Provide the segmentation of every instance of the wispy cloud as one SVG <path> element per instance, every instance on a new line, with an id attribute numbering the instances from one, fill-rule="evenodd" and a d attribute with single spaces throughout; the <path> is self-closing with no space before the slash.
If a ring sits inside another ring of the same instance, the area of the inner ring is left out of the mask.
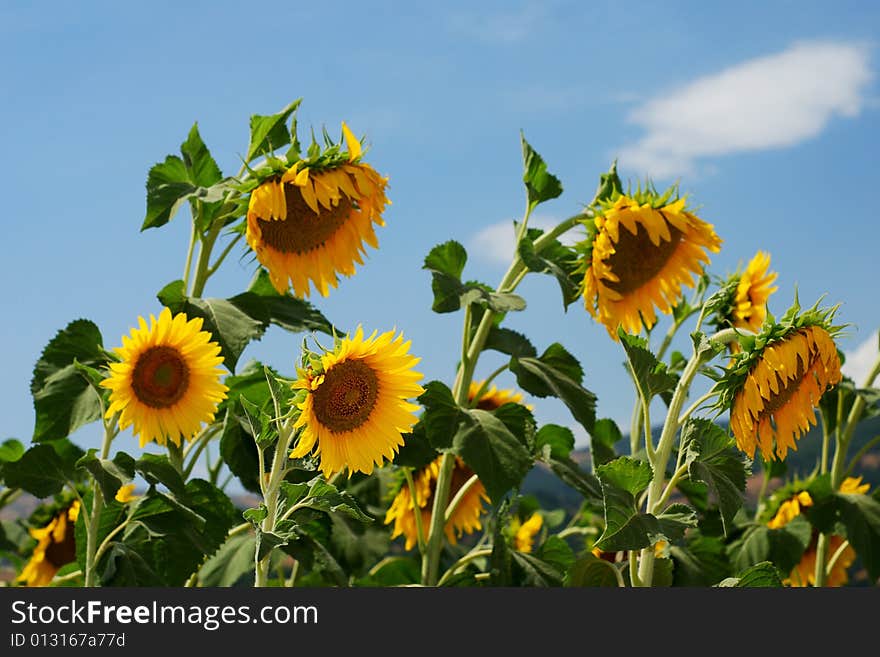
<path id="1" fill-rule="evenodd" d="M 832 41 L 799 42 L 782 52 L 745 61 L 715 74 L 702 77 L 646 102 L 630 113 L 629 120 L 645 129 L 645 134 L 636 142 L 623 147 L 619 154 L 621 165 L 631 170 L 661 178 L 693 172 L 697 162 L 712 157 L 735 153 L 791 146 L 818 135 L 834 116 L 856 117 L 867 103 L 868 86 L 874 75 L 870 66 L 870 52 L 868 46 Z"/>
<path id="2" fill-rule="evenodd" d="M 546 6 L 536 2 L 527 2 L 517 8 L 501 13 L 488 14 L 472 12 L 454 14 L 450 20 L 450 27 L 456 32 L 479 41 L 496 44 L 514 44 L 525 40 L 532 31 L 546 20 Z"/>
<path id="3" fill-rule="evenodd" d="M 482 229 L 471 238 L 468 243 L 468 251 L 477 258 L 491 264 L 508 265 L 515 250 L 515 232 L 513 220 L 508 220 L 492 224 Z M 559 220 L 551 216 L 545 215 L 533 215 L 529 221 L 529 227 L 538 228 L 546 231 L 558 225 Z M 576 231 L 571 231 L 562 236 L 561 242 L 570 245 L 575 243 L 579 238 Z"/>
<path id="4" fill-rule="evenodd" d="M 876 361 L 878 356 L 878 334 L 875 332 L 851 352 L 845 352 L 845 362 L 842 368 L 843 373 L 850 377 L 858 386 L 862 385 L 870 370 Z"/>

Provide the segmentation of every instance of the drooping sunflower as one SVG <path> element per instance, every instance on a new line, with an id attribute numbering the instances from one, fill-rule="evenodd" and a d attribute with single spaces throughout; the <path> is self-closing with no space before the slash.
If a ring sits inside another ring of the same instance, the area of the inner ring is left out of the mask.
<path id="1" fill-rule="evenodd" d="M 422 393 L 423 389 L 418 383 L 424 376 L 413 369 L 421 359 L 408 353 L 411 343 L 392 330 L 380 335 L 375 331 L 369 338 L 364 338 L 363 329 L 359 326 L 353 336 L 341 339 L 334 349 L 319 357 L 319 366 L 303 369 L 293 388 L 306 390 L 305 400 L 297 406 L 302 411 L 294 426 L 302 429 L 298 441 L 291 454 L 291 458 L 301 458 L 313 451 L 320 456 L 320 468 L 327 477 L 347 467 L 350 473 L 357 471 L 369 474 L 387 458 L 391 460 L 403 442 L 402 434 L 409 433 L 418 418 L 414 414 L 420 407 L 408 401 Z"/>
<path id="2" fill-rule="evenodd" d="M 833 337 L 840 328 L 831 326 L 829 320 L 835 309 L 822 312 L 815 307 L 799 316 L 797 302 L 779 324 L 767 325 L 758 336 L 744 336 L 739 339 L 743 352 L 736 355 L 721 384 L 720 405 L 730 408 L 730 426 L 740 449 L 753 458 L 757 446 L 765 460 L 784 459 L 789 449 L 797 450 L 797 440 L 816 424 L 815 411 L 824 392 L 841 381 L 840 362 Z"/>
<path id="3" fill-rule="evenodd" d="M 513 539 L 514 549 L 520 552 L 526 553 L 530 553 L 533 548 L 534 539 L 543 525 L 543 518 L 539 512 L 534 512 L 530 516 L 524 523 L 515 515 L 511 523 L 511 528 L 513 532 Z"/>
<path id="4" fill-rule="evenodd" d="M 657 321 L 656 311 L 669 314 L 682 297 L 681 285 L 692 287 L 709 262 L 707 252 L 719 252 L 721 243 L 712 226 L 686 210 L 684 198 L 670 200 L 674 189 L 659 197 L 650 190 L 629 195 L 616 195 L 604 204 L 593 219 L 584 222 L 589 236 L 583 247 L 583 294 L 586 308 L 595 319 L 604 325 L 613 339 L 618 341 L 617 330 L 620 325 L 627 333 L 638 334 L 643 326 L 650 329 Z"/>
<path id="5" fill-rule="evenodd" d="M 468 489 L 443 529 L 450 544 L 455 544 L 462 535 L 481 529 L 480 517 L 484 510 L 484 502 L 489 502 L 489 498 L 482 483 L 478 479 Z M 418 535 L 413 502 L 409 487 L 405 483 L 399 490 L 385 516 L 384 524 L 394 523 L 391 539 L 402 535 L 406 538 L 405 549 L 412 549 L 418 541 Z M 413 479 L 416 496 L 416 502 L 420 510 L 423 533 L 427 534 L 431 523 L 434 496 L 442 458 L 439 457 L 416 473 Z M 474 472 L 457 456 L 452 473 L 450 488 L 450 500 L 454 498 L 466 483 L 473 477 Z"/>
<path id="6" fill-rule="evenodd" d="M 514 390 L 504 389 L 497 389 L 495 385 L 492 385 L 481 393 L 478 400 L 474 403 L 475 398 L 483 386 L 484 381 L 479 381 L 470 383 L 468 395 L 468 402 L 475 408 L 490 411 L 495 410 L 507 403 L 523 403 L 523 394 Z"/>
<path id="7" fill-rule="evenodd" d="M 818 532 L 814 530 L 811 539 L 800 560 L 784 583 L 793 587 L 814 586 L 817 556 Z M 803 509 L 813 505 L 813 501 L 808 492 L 802 490 L 789 497 L 782 502 L 773 516 L 766 524 L 770 529 L 780 529 L 800 515 Z M 855 551 L 848 545 L 843 548 L 826 578 L 825 587 L 841 587 L 848 582 L 848 569 L 854 563 L 856 556 Z M 870 484 L 861 484 L 862 477 L 847 477 L 840 486 L 839 492 L 846 494 L 864 494 L 870 489 Z M 837 535 L 829 535 L 826 554 L 828 558 L 837 553 L 845 543 L 844 537 Z"/>
<path id="8" fill-rule="evenodd" d="M 389 202 L 385 195 L 387 179 L 379 175 L 370 165 L 360 161 L 362 152 L 360 143 L 343 122 L 347 154 L 341 153 L 337 145 L 317 157 L 297 161 L 284 171 L 267 177 L 251 192 L 247 214 L 246 239 L 260 263 L 267 269 L 273 286 L 282 294 L 291 286 L 297 297 L 309 297 L 311 283 L 322 296 L 328 296 L 329 288 L 338 286 L 338 275 L 353 276 L 356 264 L 363 264 L 364 244 L 379 248 L 373 225 L 384 225 L 382 213 Z"/>
<path id="9" fill-rule="evenodd" d="M 43 528 L 29 530 L 30 535 L 38 541 L 28 562 L 22 570 L 17 581 L 21 585 L 33 587 L 47 586 L 60 568 L 76 559 L 76 548 L 74 528 L 80 509 L 79 500 L 74 500 L 68 507 L 62 510 Z"/>
<path id="10" fill-rule="evenodd" d="M 122 337 L 123 347 L 115 349 L 121 361 L 110 365 L 110 374 L 100 385 L 111 390 L 110 403 L 106 413 L 108 418 L 119 412 L 119 427 L 124 430 L 131 425 L 142 447 L 152 440 L 163 446 L 168 439 L 180 447 L 182 439 L 192 439 L 204 423 L 212 423 L 219 403 L 226 398 L 227 386 L 220 382 L 222 358 L 219 345 L 212 341 L 212 334 L 202 330 L 203 318 L 188 319 L 184 313 L 173 316 L 168 308 L 164 308 L 157 319 L 151 313 L 149 327 L 143 317 L 138 317 L 139 327 L 131 330 L 131 335 Z"/>

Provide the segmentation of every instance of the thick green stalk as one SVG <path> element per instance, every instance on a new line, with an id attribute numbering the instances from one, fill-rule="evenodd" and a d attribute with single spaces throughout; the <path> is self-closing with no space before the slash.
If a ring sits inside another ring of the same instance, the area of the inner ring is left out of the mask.
<path id="1" fill-rule="evenodd" d="M 435 586 L 438 580 L 440 555 L 442 550 L 444 534 L 444 522 L 451 484 L 451 476 L 454 468 L 455 458 L 453 454 L 447 452 L 442 458 L 436 485 L 426 549 L 422 563 L 422 585 Z M 467 349 L 463 349 L 462 359 L 453 389 L 453 395 L 458 405 L 463 408 L 467 406 L 467 396 L 479 356 L 483 349 L 496 316 L 495 312 L 486 308 Z M 517 252 L 496 290 L 500 293 L 512 292 L 526 267 Z M 537 239 L 534 243 L 535 252 L 539 253 L 559 236 L 576 225 L 583 215 L 577 215 L 567 219 Z M 518 236 L 524 236 L 531 208 L 528 209 L 520 228 Z"/>
<path id="2" fill-rule="evenodd" d="M 708 359 L 706 354 L 700 355 L 695 349 L 682 374 L 671 399 L 662 431 L 656 450 L 651 461 L 653 472 L 653 478 L 649 486 L 646 507 L 648 513 L 656 514 L 662 505 L 666 469 L 680 425 L 679 418 L 691 384 L 703 363 Z M 643 586 L 651 586 L 653 577 L 654 555 L 653 545 L 641 551 L 638 574 Z M 725 329 L 710 337 L 710 342 L 717 344 L 725 344 L 736 337 L 736 331 L 732 329 Z"/>
<path id="3" fill-rule="evenodd" d="M 270 533 L 274 531 L 278 509 L 278 504 L 280 488 L 280 484 L 286 471 L 286 467 L 289 446 L 295 432 L 292 427 L 292 422 L 288 421 L 282 427 L 269 474 L 269 479 L 265 489 L 264 502 L 268 513 L 261 523 L 261 530 L 265 533 Z M 268 583 L 268 572 L 271 553 L 260 559 L 259 552 L 255 550 L 255 587 L 265 587 Z"/>
<path id="4" fill-rule="evenodd" d="M 104 503 L 104 499 L 101 487 L 93 479 L 93 505 L 86 524 L 86 558 L 84 580 L 84 587 L 92 587 L 96 586 L 97 546 L 98 533 L 100 528 L 100 518 Z M 107 459 L 112 442 L 118 432 L 115 416 L 111 421 L 104 421 L 104 434 L 99 459 Z"/>

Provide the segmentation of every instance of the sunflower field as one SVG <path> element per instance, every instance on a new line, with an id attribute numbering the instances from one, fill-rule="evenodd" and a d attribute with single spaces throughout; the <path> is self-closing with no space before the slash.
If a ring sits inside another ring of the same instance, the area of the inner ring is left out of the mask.
<path id="1" fill-rule="evenodd" d="M 624 186 L 614 163 L 597 177 L 594 198 L 552 228 L 529 225 L 536 207 L 563 194 L 562 184 L 531 144 L 521 137 L 525 206 L 506 273 L 494 286 L 466 276 L 468 252 L 453 236 L 424 255 L 427 305 L 461 318 L 461 342 L 451 380 L 425 380 L 419 363 L 437 354 L 407 338 L 407 326 L 338 326 L 322 313 L 320 302 L 364 267 L 383 266 L 381 242 L 391 174 L 371 167 L 365 141 L 348 126 L 300 141 L 296 101 L 274 114 L 252 116 L 241 169 L 224 175 L 194 125 L 178 150 L 148 170 L 143 230 L 159 230 L 173 220 L 191 225 L 179 281 L 156 281 L 157 300 L 144 299 L 144 315 L 130 318 L 129 334 L 107 336 L 89 319 L 75 319 L 59 329 L 37 358 L 30 383 L 36 420 L 30 440 L 6 439 L 0 446 L 0 508 L 31 497 L 35 508 L 0 525 L 0 557 L 7 586 L 334 587 L 828 587 L 880 581 L 880 489 L 864 479 L 858 464 L 880 441 L 856 439 L 880 412 L 880 346 L 866 381 L 843 376 L 837 300 L 799 300 L 796 291 L 778 291 L 769 253 L 760 251 L 731 275 L 712 274 L 710 258 L 721 250 L 723 229 L 703 220 L 678 185 L 662 191 L 647 180 Z M 580 361 L 560 342 L 539 345 L 504 324 L 509 314 L 530 312 L 517 288 L 530 275 L 553 277 L 565 308 L 607 329 L 607 340 L 591 348 L 618 350 L 633 387 L 627 391 L 586 389 Z M 280 371 L 240 356 L 271 327 L 289 333 L 289 368 Z M 536 422 L 533 405 L 545 397 L 559 400 L 591 439 L 588 459 L 577 449 L 571 427 Z M 210 281 L 231 255 L 249 258 L 253 275 L 228 299 L 209 296 Z M 556 506 L 529 492 L 524 482 L 536 472 L 557 482 L 576 503 Z M 633 397 L 631 426 L 623 427 L 597 413 L 604 395 L 623 395 Z M 817 441 L 807 475 L 787 472 L 785 463 L 808 441 Z M 102 428 L 101 447 L 83 450 L 70 435 L 93 422 Z M 123 431 L 162 451 L 126 453 L 113 442 Z M 480 361 L 490 351 L 502 365 L 490 373 Z M 516 389 L 501 389 L 496 379 L 504 373 L 516 379 Z M 772 295 L 788 308 L 777 316 L 767 309 Z M 690 336 L 684 352 L 672 348 L 677 334 Z"/>

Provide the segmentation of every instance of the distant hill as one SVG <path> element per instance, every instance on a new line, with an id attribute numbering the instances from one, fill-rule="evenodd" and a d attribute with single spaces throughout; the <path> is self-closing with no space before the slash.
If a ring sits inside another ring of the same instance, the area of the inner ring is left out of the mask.
<path id="1" fill-rule="evenodd" d="M 534 495 L 545 509 L 562 508 L 573 512 L 580 506 L 582 498 L 578 492 L 563 482 L 545 465 L 537 464 L 527 475 L 522 488 L 524 494 Z M 787 478 L 806 477 L 814 470 L 820 460 L 822 439 L 821 427 L 815 427 L 798 442 L 798 451 L 789 452 L 786 458 Z M 862 456 L 854 472 L 855 476 L 862 476 L 864 482 L 872 484 L 872 491 L 880 484 L 880 444 Z M 847 455 L 852 458 L 861 447 L 880 434 L 880 416 L 863 421 L 857 428 Z M 753 466 L 753 474 L 747 486 L 747 500 L 753 501 L 760 485 L 761 473 L 761 463 L 759 459 Z M 572 458 L 589 472 L 592 468 L 589 448 L 572 451 Z M 629 449 L 629 440 L 627 436 L 617 446 L 618 453 L 627 453 Z M 780 477 L 771 481 L 770 490 L 774 489 L 784 482 Z M 655 441 L 659 437 L 660 428 L 655 426 L 654 433 Z M 829 461 L 833 457 L 834 443 L 830 447 Z"/>

